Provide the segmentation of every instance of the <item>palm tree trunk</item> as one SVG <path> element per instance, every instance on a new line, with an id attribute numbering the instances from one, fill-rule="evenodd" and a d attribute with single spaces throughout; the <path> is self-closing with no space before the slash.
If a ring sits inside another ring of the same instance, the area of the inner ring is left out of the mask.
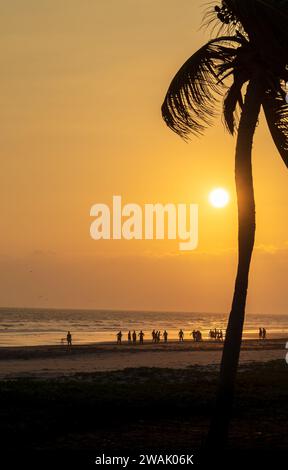
<path id="1" fill-rule="evenodd" d="M 220 380 L 214 415 L 212 419 L 206 444 L 208 448 L 223 447 L 226 443 L 228 435 L 228 429 L 232 410 L 235 382 L 239 359 L 241 345 L 247 293 L 249 272 L 255 237 L 255 206 L 252 171 L 252 153 L 253 139 L 260 110 L 263 91 L 261 84 L 261 77 L 251 79 L 248 85 L 244 104 L 239 125 L 235 161 L 235 173 L 238 209 L 238 266 L 232 305 L 227 328 L 220 370 Z"/>

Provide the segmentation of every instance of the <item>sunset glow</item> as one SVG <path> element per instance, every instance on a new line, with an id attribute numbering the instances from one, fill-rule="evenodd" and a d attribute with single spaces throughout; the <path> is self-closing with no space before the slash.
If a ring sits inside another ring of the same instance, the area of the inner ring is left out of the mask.
<path id="1" fill-rule="evenodd" d="M 209 33 L 197 32 L 202 18 L 201 1 L 185 2 L 185 13 L 179 22 L 179 5 L 174 2 L 138 2 L 137 7 L 131 2 L 79 2 L 71 0 L 69 7 L 61 1 L 55 9 L 52 2 L 36 2 L 28 1 L 3 4 L 2 57 L 6 72 L 1 76 L 3 94 L 0 115 L 2 132 L 1 153 L 1 248 L 0 252 L 1 304 L 7 306 L 79 308 L 115 308 L 199 311 L 226 311 L 230 304 L 237 245 L 237 213 L 234 177 L 235 138 L 227 136 L 219 118 L 202 138 L 192 138 L 188 146 L 167 129 L 159 111 L 169 81 L 182 61 L 209 40 Z M 287 171 L 262 120 L 255 136 L 255 191 L 257 207 L 257 241 L 254 256 L 254 275 L 251 279 L 253 293 L 248 300 L 248 310 L 286 313 L 287 257 Z M 179 257 L 178 242 L 166 238 L 162 240 L 93 240 L 90 235 L 90 208 L 97 202 L 110 205 L 113 194 L 122 194 L 124 206 L 132 202 L 142 207 L 147 203 L 199 204 L 199 248 Z M 231 196 L 226 206 L 210 201 L 209 193 L 221 187 Z"/>

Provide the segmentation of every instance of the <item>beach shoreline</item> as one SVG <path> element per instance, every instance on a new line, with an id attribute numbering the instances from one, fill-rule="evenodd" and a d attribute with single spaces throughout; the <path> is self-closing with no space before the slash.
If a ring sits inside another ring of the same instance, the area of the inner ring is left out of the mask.
<path id="1" fill-rule="evenodd" d="M 212 366 L 217 370 L 220 364 L 223 342 L 211 341 L 192 342 L 187 340 L 181 343 L 174 341 L 156 344 L 148 341 L 142 345 L 125 343 L 118 345 L 114 342 L 100 343 L 85 345 L 74 345 L 71 349 L 64 345 L 56 346 L 52 345 L 15 347 L 0 347 L 0 379 L 9 379 L 21 377 L 46 378 L 57 378 L 104 371 L 113 371 L 131 368 L 153 367 L 177 369 L 184 369 L 195 365 L 207 367 Z M 262 363 L 280 359 L 285 361 L 286 351 L 286 339 L 268 339 L 264 341 L 256 340 L 243 340 L 240 358 L 240 364 L 246 364 L 255 362 Z"/>
<path id="2" fill-rule="evenodd" d="M 136 311 L 106 310 L 77 310 L 13 308 L 0 308 L 0 345 L 5 347 L 53 345 L 57 346 L 66 341 L 68 330 L 72 335 L 73 345 L 90 345 L 114 342 L 119 331 L 123 333 L 122 340 L 127 340 L 128 332 L 132 334 L 135 330 L 138 341 L 140 329 L 145 333 L 144 340 L 152 340 L 152 330 L 160 331 L 162 341 L 164 331 L 167 330 L 169 343 L 177 341 L 180 329 L 183 329 L 185 340 L 191 340 L 193 330 L 200 330 L 203 340 L 210 340 L 210 330 L 222 330 L 224 336 L 227 327 L 228 315 L 224 313 L 170 312 Z M 265 327 L 269 339 L 280 339 L 288 336 L 288 323 L 287 316 L 263 314 L 247 314 L 245 320 L 242 339 L 259 339 L 259 327 Z"/>

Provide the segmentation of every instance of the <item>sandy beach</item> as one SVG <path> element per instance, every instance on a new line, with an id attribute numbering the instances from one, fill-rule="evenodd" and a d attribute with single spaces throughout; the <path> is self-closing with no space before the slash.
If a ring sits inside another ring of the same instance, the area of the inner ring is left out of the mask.
<path id="1" fill-rule="evenodd" d="M 143 345 L 130 345 L 126 343 L 119 345 L 112 343 L 98 344 L 82 346 L 75 345 L 69 351 L 66 346 L 44 346 L 0 348 L 0 378 L 5 379 L 29 377 L 38 378 L 52 378 L 72 376 L 76 374 L 121 370 L 128 368 L 153 367 L 162 368 L 184 369 L 191 366 L 210 366 L 217 369 L 221 359 L 222 343 L 207 341 L 196 343 L 187 341 L 183 343 L 176 342 L 153 344 L 148 342 Z M 241 364 L 257 362 L 266 362 L 279 359 L 285 360 L 286 352 L 285 347 L 286 339 L 273 339 L 264 341 L 254 340 L 243 340 L 240 360 Z"/>

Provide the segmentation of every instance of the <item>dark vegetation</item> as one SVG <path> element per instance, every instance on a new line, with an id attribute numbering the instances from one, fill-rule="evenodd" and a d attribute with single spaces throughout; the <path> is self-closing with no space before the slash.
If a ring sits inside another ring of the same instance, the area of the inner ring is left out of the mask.
<path id="1" fill-rule="evenodd" d="M 111 455 L 129 455 L 148 451 L 156 453 L 163 452 L 176 453 L 187 452 L 198 453 L 207 430 L 214 400 L 218 374 L 216 370 L 196 366 L 182 370 L 148 368 L 128 369 L 121 371 L 76 375 L 72 378 L 42 380 L 30 379 L 21 379 L 0 382 L 1 409 L 0 414 L 0 425 L 2 449 L 12 454 L 33 452 L 34 456 L 38 453 L 65 452 L 71 456 L 75 450 L 94 455 L 104 453 Z M 268 451 L 277 455 L 287 449 L 288 439 L 287 433 L 288 407 L 287 393 L 288 387 L 288 370 L 284 360 L 241 367 L 237 382 L 237 400 L 235 404 L 230 435 L 230 449 L 234 451 L 253 451 L 263 456 Z"/>

